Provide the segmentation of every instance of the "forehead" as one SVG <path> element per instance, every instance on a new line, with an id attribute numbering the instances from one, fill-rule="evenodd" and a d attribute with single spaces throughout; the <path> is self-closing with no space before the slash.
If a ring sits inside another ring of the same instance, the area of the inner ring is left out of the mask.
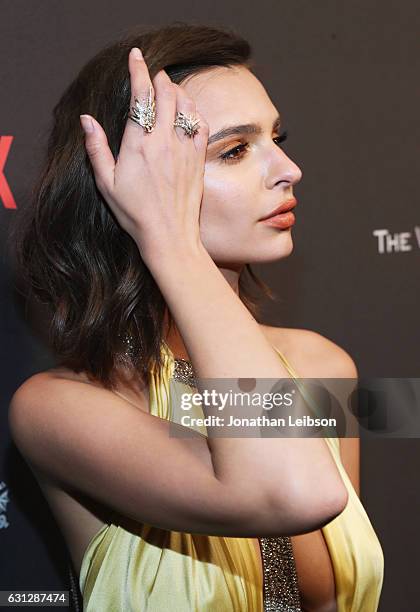
<path id="1" fill-rule="evenodd" d="M 235 66 L 233 67 L 215 67 L 190 77 L 183 82 L 182 86 L 190 97 L 194 99 L 198 111 L 205 119 L 209 125 L 210 133 L 225 125 L 238 123 L 269 122 L 277 115 L 277 111 L 262 84 L 252 72 L 243 66 Z"/>

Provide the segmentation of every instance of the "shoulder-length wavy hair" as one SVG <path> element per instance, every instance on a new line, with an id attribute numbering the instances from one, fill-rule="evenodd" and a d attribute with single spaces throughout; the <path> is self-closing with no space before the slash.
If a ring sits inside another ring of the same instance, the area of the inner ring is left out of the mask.
<path id="1" fill-rule="evenodd" d="M 17 272 L 25 287 L 43 304 L 47 304 L 50 315 L 49 342 L 61 365 L 78 372 L 84 372 L 110 390 L 125 376 L 122 371 L 146 381 L 152 364 L 162 367 L 161 350 L 165 312 L 170 325 L 174 323 L 158 285 L 140 256 L 138 248 L 130 235 L 123 230 L 97 188 L 86 151 L 79 115 L 85 113 L 93 115 L 104 127 L 113 156 L 117 157 L 130 106 L 130 80 L 128 68 L 128 53 L 133 46 L 141 47 L 152 79 L 163 68 L 174 83 L 180 84 L 188 77 L 212 67 L 242 65 L 252 69 L 250 44 L 232 30 L 175 22 L 168 26 L 154 29 L 137 28 L 123 39 L 103 49 L 86 64 L 66 90 L 53 110 L 53 123 L 49 137 L 45 162 L 29 203 L 17 220 L 14 243 Z M 239 297 L 256 319 L 259 314 L 258 301 L 247 286 L 242 272 L 239 279 Z M 248 264 L 244 269 L 267 297 L 275 299 L 269 287 L 256 276 Z M 126 333 L 132 338 L 132 349 L 127 359 L 125 339 Z"/>

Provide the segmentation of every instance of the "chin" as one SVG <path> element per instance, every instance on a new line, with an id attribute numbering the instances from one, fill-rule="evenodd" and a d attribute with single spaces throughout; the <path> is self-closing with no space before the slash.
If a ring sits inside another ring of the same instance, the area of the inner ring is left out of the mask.
<path id="1" fill-rule="evenodd" d="M 289 256 L 292 252 L 294 246 L 290 228 L 287 230 L 282 230 L 280 234 L 274 239 L 270 241 L 266 240 L 263 248 L 260 249 L 255 259 L 255 263 L 271 262 L 279 260 Z"/>
<path id="2" fill-rule="evenodd" d="M 233 269 L 237 268 L 239 271 L 245 264 L 258 264 L 274 262 L 287 257 L 293 252 L 293 242 L 290 229 L 283 230 L 271 240 L 264 239 L 262 240 L 253 240 L 254 249 L 250 250 L 244 250 L 240 253 L 233 254 L 228 258 L 226 255 L 219 252 L 216 254 L 209 252 L 211 257 L 218 267 Z"/>

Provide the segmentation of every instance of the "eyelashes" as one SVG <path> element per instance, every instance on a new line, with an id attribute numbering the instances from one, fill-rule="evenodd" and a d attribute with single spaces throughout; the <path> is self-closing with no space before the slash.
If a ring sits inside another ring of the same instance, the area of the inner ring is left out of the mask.
<path id="1" fill-rule="evenodd" d="M 234 163 L 240 161 L 245 154 L 249 143 L 243 143 L 222 154 L 219 158 L 225 163 Z M 276 144 L 280 146 L 280 144 L 287 140 L 288 136 L 288 132 L 284 131 L 282 134 L 274 138 L 273 140 Z"/>
<path id="2" fill-rule="evenodd" d="M 285 141 L 286 141 L 288 137 L 288 133 L 286 129 L 282 134 L 272 140 L 277 141 L 276 144 L 280 144 Z"/>

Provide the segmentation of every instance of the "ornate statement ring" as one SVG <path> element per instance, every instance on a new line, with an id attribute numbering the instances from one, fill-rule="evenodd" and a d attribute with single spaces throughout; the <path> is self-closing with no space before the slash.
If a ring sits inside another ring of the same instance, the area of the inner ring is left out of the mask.
<path id="1" fill-rule="evenodd" d="M 195 118 L 191 115 L 186 115 L 178 110 L 173 126 L 182 128 L 187 136 L 192 137 L 198 133 L 200 120 Z"/>
<path id="2" fill-rule="evenodd" d="M 131 107 L 132 112 L 127 116 L 132 120 L 142 127 L 148 133 L 152 132 L 155 126 L 156 122 L 155 100 L 154 99 L 152 86 L 150 84 L 147 100 L 142 103 L 135 97 L 135 105 Z"/>

